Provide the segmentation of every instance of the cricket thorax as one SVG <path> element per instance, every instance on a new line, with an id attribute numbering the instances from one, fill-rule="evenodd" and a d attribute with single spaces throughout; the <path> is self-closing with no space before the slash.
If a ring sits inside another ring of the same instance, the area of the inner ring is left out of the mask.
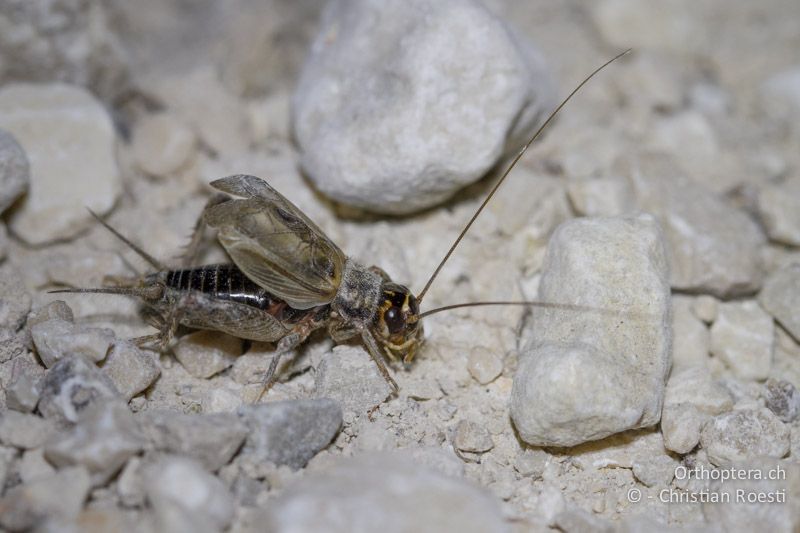
<path id="1" fill-rule="evenodd" d="M 347 259 L 342 277 L 341 284 L 331 305 L 332 309 L 340 316 L 343 321 L 359 329 L 364 329 L 372 323 L 378 309 L 381 298 L 381 288 L 383 281 L 380 275 L 357 263 L 350 259 Z"/>

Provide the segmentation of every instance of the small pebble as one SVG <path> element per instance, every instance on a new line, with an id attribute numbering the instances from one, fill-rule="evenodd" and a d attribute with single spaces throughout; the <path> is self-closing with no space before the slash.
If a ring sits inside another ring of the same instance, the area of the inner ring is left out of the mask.
<path id="1" fill-rule="evenodd" d="M 221 531 L 227 528 L 233 519 L 235 510 L 235 502 L 230 492 L 220 479 L 209 473 L 196 461 L 181 456 L 168 456 L 144 467 L 143 478 L 147 499 L 163 523 L 198 528 L 185 531 L 206 531 L 209 524 L 213 531 Z"/>
<path id="2" fill-rule="evenodd" d="M 107 213 L 115 203 L 121 191 L 121 179 L 115 156 L 116 135 L 111 118 L 105 107 L 88 91 L 80 87 L 59 83 L 44 84 L 22 83 L 9 83 L 0 90 L 0 127 L 10 131 L 24 148 L 30 163 L 30 185 L 27 196 L 10 218 L 9 226 L 18 237 L 30 244 L 38 245 L 74 237 L 95 221 L 83 206 L 101 214 Z"/>
<path id="3" fill-rule="evenodd" d="M 56 300 L 36 309 L 32 310 L 28 315 L 26 322 L 26 328 L 31 329 L 36 325 L 52 319 L 59 319 L 67 322 L 74 323 L 74 315 L 72 310 L 67 303 L 61 300 Z"/>
<path id="4" fill-rule="evenodd" d="M 533 478 L 534 480 L 540 478 L 545 469 L 545 467 L 551 456 L 546 452 L 540 449 L 535 448 L 531 449 L 524 449 L 519 452 L 514 460 L 513 467 L 520 475 Z"/>
<path id="5" fill-rule="evenodd" d="M 125 341 L 116 341 L 110 351 L 102 368 L 103 372 L 108 375 L 124 399 L 128 401 L 152 385 L 159 376 L 161 371 L 159 363 L 151 353 L 140 349 L 132 343 Z"/>
<path id="6" fill-rule="evenodd" d="M 767 280 L 759 296 L 759 304 L 773 317 L 796 339 L 800 339 L 800 297 L 800 264 L 790 264 L 772 273 Z"/>
<path id="7" fill-rule="evenodd" d="M 26 288 L 20 273 L 9 261 L 0 264 L 0 328 L 7 329 L 15 332 L 22 327 L 31 308 L 32 299 Z"/>
<path id="8" fill-rule="evenodd" d="M 711 295 L 699 295 L 693 299 L 692 310 L 697 318 L 708 324 L 709 324 L 715 321 L 718 314 L 719 301 Z"/>
<path id="9" fill-rule="evenodd" d="M 768 408 L 736 410 L 713 418 L 701 431 L 701 443 L 710 461 L 717 466 L 726 466 L 734 462 L 763 457 L 783 458 L 790 450 L 790 430 Z"/>
<path id="10" fill-rule="evenodd" d="M 36 415 L 9 410 L 0 413 L 0 440 L 4 445 L 17 447 L 23 449 L 30 449 L 42 446 L 54 431 L 53 423 Z"/>
<path id="11" fill-rule="evenodd" d="M 210 471 L 216 471 L 229 462 L 241 446 L 247 435 L 247 426 L 235 413 L 202 414 L 198 415 L 158 410 L 148 410 L 136 416 L 144 434 L 155 449 L 186 456 L 196 460 Z"/>
<path id="12" fill-rule="evenodd" d="M 119 471 L 129 458 L 142 450 L 145 442 L 139 431 L 133 416 L 125 404 L 113 401 L 103 404 L 98 403 L 82 411 L 78 421 L 73 427 L 54 437 L 45 447 L 45 456 L 51 463 L 60 468 L 67 466 L 82 465 L 90 472 L 93 486 L 102 486 L 115 474 Z"/>
<path id="13" fill-rule="evenodd" d="M 78 516 L 88 495 L 91 484 L 89 474 L 84 467 L 72 467 L 62 469 L 55 473 L 9 489 L 0 502 L 0 525 L 12 531 L 29 530 L 46 518 L 72 519 Z"/>
<path id="14" fill-rule="evenodd" d="M 38 354 L 42 362 L 47 368 L 51 368 L 58 361 L 67 356 L 79 356 L 93 362 L 99 362 L 106 358 L 109 350 L 116 340 L 113 330 L 106 328 L 96 328 L 73 324 L 58 317 L 35 324 L 31 329 L 31 335 Z"/>
<path id="15" fill-rule="evenodd" d="M 314 396 L 318 398 L 330 398 L 338 402 L 345 413 L 351 412 L 359 415 L 364 414 L 374 407 L 381 404 L 392 392 L 391 387 L 380 373 L 375 363 L 364 349 L 358 346 L 343 346 L 335 346 L 332 351 L 323 356 L 322 360 L 317 369 L 314 388 Z"/>
<path id="16" fill-rule="evenodd" d="M 706 365 L 709 357 L 710 341 L 710 334 L 705 324 L 693 314 L 692 309 L 694 299 L 686 296 L 674 295 L 672 301 L 673 348 L 672 346 L 673 369 L 696 365 Z"/>
<path id="17" fill-rule="evenodd" d="M 141 118 L 134 126 L 132 137 L 132 149 L 138 165 L 143 170 L 152 176 L 165 177 L 178 170 L 193 157 L 196 143 L 196 139 L 192 130 L 177 117 L 167 112 L 161 112 Z"/>
<path id="18" fill-rule="evenodd" d="M 237 411 L 249 430 L 241 453 L 258 461 L 269 461 L 277 465 L 287 465 L 294 469 L 302 468 L 315 455 L 329 444 L 339 431 L 342 424 L 342 409 L 333 399 L 320 399 L 272 402 L 250 406 L 244 406 Z"/>
<path id="19" fill-rule="evenodd" d="M 233 365 L 236 359 L 242 352 L 242 345 L 240 339 L 218 332 L 202 330 L 191 333 L 182 337 L 174 347 L 173 351 L 177 359 L 190 375 L 199 378 L 209 378 Z"/>
<path id="20" fill-rule="evenodd" d="M 473 453 L 483 453 L 488 451 L 494 447 L 494 443 L 491 436 L 485 427 L 479 425 L 473 421 L 461 420 L 456 427 L 453 441 L 454 447 L 461 451 Z"/>
<path id="21" fill-rule="evenodd" d="M 635 478 L 647 487 L 667 487 L 672 481 L 679 462 L 671 456 L 666 454 L 658 454 L 651 457 L 633 460 L 632 471 Z"/>
<path id="22" fill-rule="evenodd" d="M 0 215 L 13 204 L 15 200 L 25 192 L 29 186 L 30 177 L 29 164 L 25 152 L 11 133 L 0 129 Z"/>
<path id="23" fill-rule="evenodd" d="M 12 380 L 8 385 L 6 392 L 6 404 L 8 408 L 22 412 L 31 412 L 37 406 L 40 396 L 40 376 L 35 376 L 30 372 L 20 371 Z"/>
<path id="24" fill-rule="evenodd" d="M 38 478 L 47 477 L 52 475 L 56 472 L 56 468 L 49 462 L 45 459 L 43 446 L 34 449 L 26 450 L 22 455 L 16 466 L 17 472 L 22 483 L 26 483 L 34 481 Z"/>
<path id="25" fill-rule="evenodd" d="M 491 350 L 481 347 L 471 349 L 467 364 L 468 371 L 477 382 L 483 385 L 490 383 L 496 379 L 503 372 L 503 360 Z"/>
<path id="26" fill-rule="evenodd" d="M 630 184 L 619 176 L 608 176 L 589 179 L 573 180 L 569 182 L 568 189 L 569 198 L 577 213 L 582 216 L 617 216 L 630 212 L 634 206 L 634 199 Z"/>
<path id="27" fill-rule="evenodd" d="M 77 422 L 81 412 L 91 405 L 97 403 L 106 403 L 120 396 L 112 381 L 95 366 L 81 357 L 69 356 L 60 360 L 51 368 L 47 372 L 42 382 L 42 390 L 38 408 L 42 415 L 59 423 L 70 422 Z"/>
<path id="28" fill-rule="evenodd" d="M 790 423 L 797 419 L 800 414 L 800 393 L 797 389 L 791 382 L 784 380 L 769 379 L 765 384 L 765 388 L 763 393 L 767 408 L 771 411 L 782 421 L 786 423 Z"/>
<path id="29" fill-rule="evenodd" d="M 774 350 L 774 325 L 772 319 L 759 305 L 755 300 L 720 303 L 718 316 L 711 328 L 711 353 L 725 362 L 735 376 L 745 380 L 762 380 L 768 378 L 772 366 Z"/>
<path id="30" fill-rule="evenodd" d="M 791 246 L 800 246 L 800 210 L 797 205 L 797 198 L 800 198 L 800 178 L 796 177 L 779 184 L 768 184 L 760 189 L 757 199 L 757 207 L 759 215 L 771 240 Z"/>

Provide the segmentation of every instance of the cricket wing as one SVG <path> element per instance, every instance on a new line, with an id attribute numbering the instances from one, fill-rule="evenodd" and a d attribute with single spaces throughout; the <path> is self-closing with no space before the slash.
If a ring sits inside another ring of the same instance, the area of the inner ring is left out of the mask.
<path id="1" fill-rule="evenodd" d="M 235 263 L 252 281 L 297 309 L 305 309 L 332 302 L 340 284 L 346 258 L 342 251 L 310 220 L 294 205 L 264 181 L 254 176 L 236 175 L 217 180 L 211 183 L 216 189 L 241 198 L 228 201 L 210 207 L 204 214 L 205 222 L 218 230 L 218 238 Z"/>

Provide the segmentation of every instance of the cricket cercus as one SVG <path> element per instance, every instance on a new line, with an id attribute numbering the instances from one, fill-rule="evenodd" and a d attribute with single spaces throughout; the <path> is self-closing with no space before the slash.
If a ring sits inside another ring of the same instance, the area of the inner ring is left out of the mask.
<path id="1" fill-rule="evenodd" d="M 393 282 L 380 267 L 364 267 L 346 256 L 305 214 L 266 182 L 254 176 L 236 175 L 216 180 L 210 184 L 222 193 L 211 200 L 200 217 L 190 249 L 194 249 L 205 226 L 216 228 L 219 240 L 234 263 L 168 269 L 104 222 L 100 221 L 155 268 L 156 272 L 109 287 L 59 290 L 54 292 L 108 293 L 136 296 L 143 300 L 159 333 L 135 339 L 140 346 L 158 342 L 164 348 L 179 326 L 219 331 L 245 339 L 277 343 L 276 352 L 264 377 L 260 397 L 274 382 L 280 358 L 302 343 L 312 331 L 325 327 L 336 343 L 359 336 L 382 375 L 396 392 L 398 388 L 385 364 L 384 357 L 407 364 L 413 360 L 423 341 L 422 318 L 441 311 L 463 307 L 485 305 L 522 305 L 581 310 L 585 307 L 548 302 L 474 302 L 455 304 L 420 313 L 420 305 L 432 283 L 471 226 L 525 152 L 573 95 L 598 72 L 630 51 L 626 50 L 600 66 L 581 82 L 555 109 L 518 153 L 455 240 L 423 288 L 416 296 L 407 287 Z"/>

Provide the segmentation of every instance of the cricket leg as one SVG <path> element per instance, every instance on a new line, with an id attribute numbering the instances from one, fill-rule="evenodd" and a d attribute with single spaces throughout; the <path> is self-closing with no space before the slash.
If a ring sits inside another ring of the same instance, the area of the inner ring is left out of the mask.
<path id="1" fill-rule="evenodd" d="M 284 337 L 279 341 L 275 352 L 270 363 L 270 365 L 262 380 L 262 388 L 254 403 L 258 403 L 264 395 L 274 384 L 278 376 L 277 371 L 281 358 L 286 354 L 290 352 L 302 343 L 308 335 L 308 333 L 302 332 L 294 332 Z"/>
<path id="2" fill-rule="evenodd" d="M 194 265 L 197 259 L 199 249 L 204 237 L 206 227 L 205 218 L 205 212 L 214 206 L 224 202 L 230 200 L 230 197 L 222 193 L 215 193 L 208 201 L 204 207 L 197 221 L 193 230 L 191 239 L 189 243 L 186 247 L 180 261 L 181 266 L 186 267 Z"/>
<path id="3" fill-rule="evenodd" d="M 388 369 L 385 364 L 384 360 L 376 341 L 370 333 L 365 329 L 362 333 L 362 338 L 364 341 L 368 352 L 377 366 L 381 374 L 390 386 L 394 394 L 398 394 L 399 388 L 397 384 L 390 374 Z"/>

